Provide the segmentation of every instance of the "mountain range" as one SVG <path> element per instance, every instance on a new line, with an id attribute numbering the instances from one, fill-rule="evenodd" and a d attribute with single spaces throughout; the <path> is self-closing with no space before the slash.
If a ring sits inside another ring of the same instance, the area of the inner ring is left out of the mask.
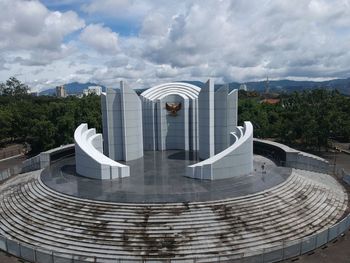
<path id="1" fill-rule="evenodd" d="M 350 95 L 350 78 L 345 79 L 336 79 L 325 81 L 305 81 L 283 80 L 269 80 L 268 84 L 270 92 L 277 93 L 290 93 L 296 91 L 300 91 L 320 88 L 330 90 L 337 90 L 341 93 L 345 95 Z M 265 92 L 267 83 L 266 81 L 257 81 L 255 82 L 247 82 L 243 83 L 247 86 L 247 90 L 250 91 Z M 238 89 L 242 83 L 232 82 L 228 84 L 231 91 L 233 89 Z M 196 85 L 200 87 L 204 85 L 204 82 L 194 81 L 183 81 L 185 82 Z M 222 84 L 218 84 L 214 86 L 216 89 L 222 86 Z"/>
<path id="2" fill-rule="evenodd" d="M 312 89 L 323 88 L 328 90 L 332 90 L 337 89 L 341 93 L 345 95 L 350 95 L 350 78 L 345 79 L 336 79 L 325 81 L 305 81 L 283 80 L 269 80 L 269 88 L 270 92 L 279 93 L 288 93 L 292 92 Z M 73 82 L 64 85 L 67 93 L 70 95 L 81 94 L 83 90 L 91 86 L 101 86 L 103 91 L 107 89 L 102 85 L 90 82 L 86 83 Z M 265 92 L 266 86 L 266 81 L 256 81 L 254 82 L 248 82 L 244 83 L 249 91 Z M 51 88 L 40 92 L 40 95 L 55 95 L 55 88 Z M 230 89 L 235 89 L 239 88 L 242 83 L 232 82 L 228 84 Z M 202 87 L 205 83 L 198 81 L 181 81 L 183 82 L 190 83 Z M 220 83 L 214 86 L 216 89 L 222 86 Z M 145 89 L 137 89 L 138 93 Z"/>
<path id="3" fill-rule="evenodd" d="M 350 78 L 345 79 L 336 79 L 325 81 L 304 81 L 282 80 L 277 80 L 269 81 L 269 87 L 271 92 L 284 93 L 288 93 L 296 91 L 300 91 L 304 90 L 321 88 L 329 90 L 337 90 L 341 93 L 346 95 L 350 95 Z M 266 81 L 259 81 L 257 82 L 249 82 L 245 83 L 249 90 L 255 90 L 261 92 L 265 90 L 266 86 Z"/>

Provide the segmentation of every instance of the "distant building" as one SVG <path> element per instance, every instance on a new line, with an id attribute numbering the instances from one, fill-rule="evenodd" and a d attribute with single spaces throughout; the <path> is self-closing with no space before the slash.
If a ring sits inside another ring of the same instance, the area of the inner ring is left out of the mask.
<path id="1" fill-rule="evenodd" d="M 274 105 L 280 103 L 280 99 L 275 98 L 277 99 L 271 98 L 265 98 L 267 99 L 263 99 L 261 102 L 261 103 L 266 104 Z"/>
<path id="2" fill-rule="evenodd" d="M 265 96 L 268 97 L 268 95 L 270 92 L 270 85 L 268 75 L 267 78 L 265 82 Z"/>
<path id="3" fill-rule="evenodd" d="M 88 88 L 83 90 L 83 95 L 88 96 L 86 95 L 94 94 L 98 96 L 100 96 L 102 92 L 102 88 L 99 86 L 89 86 Z"/>
<path id="4" fill-rule="evenodd" d="M 35 91 L 31 91 L 33 92 L 30 92 L 30 95 L 35 97 L 39 96 L 39 92 Z"/>
<path id="5" fill-rule="evenodd" d="M 65 98 L 67 95 L 64 87 L 63 85 L 61 86 L 57 86 L 56 89 L 56 97 L 63 98 Z"/>
<path id="6" fill-rule="evenodd" d="M 242 90 L 247 91 L 247 85 L 245 84 L 241 84 L 239 88 L 239 90 Z"/>

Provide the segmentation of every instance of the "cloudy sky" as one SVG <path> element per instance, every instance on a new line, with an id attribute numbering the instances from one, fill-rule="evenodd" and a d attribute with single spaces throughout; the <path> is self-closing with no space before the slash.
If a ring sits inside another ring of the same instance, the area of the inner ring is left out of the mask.
<path id="1" fill-rule="evenodd" d="M 133 87 L 142 87 L 173 80 L 205 80 L 209 77 L 214 78 L 217 83 L 236 81 L 241 82 L 265 79 L 267 75 L 272 79 L 311 79 L 318 80 L 350 77 L 350 0 L 297 0 L 293 1 L 279 0 L 190 0 L 186 1 L 170 0 L 45 0 L 38 1 L 17 0 L 0 0 L 0 83 L 14 76 L 31 86 L 35 91 L 74 81 L 84 82 L 91 81 L 115 88 L 119 80 L 125 80 Z"/>

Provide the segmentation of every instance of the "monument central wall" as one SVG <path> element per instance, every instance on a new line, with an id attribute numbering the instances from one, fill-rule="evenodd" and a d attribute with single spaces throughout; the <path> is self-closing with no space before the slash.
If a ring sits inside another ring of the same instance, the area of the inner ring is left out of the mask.
<path id="1" fill-rule="evenodd" d="M 209 80 L 200 87 L 188 83 L 180 82 L 168 83 L 156 86 L 146 90 L 138 96 L 134 90 L 126 87 L 122 81 L 119 89 L 109 89 L 101 96 L 103 128 L 104 154 L 114 161 L 129 161 L 142 158 L 145 150 L 150 151 L 180 150 L 197 152 L 201 161 L 188 167 L 187 176 L 195 178 L 212 180 L 226 178 L 251 172 L 253 168 L 253 151 L 252 147 L 253 127 L 250 122 L 245 122 L 244 127 L 237 126 L 237 106 L 238 94 L 237 90 L 230 91 L 228 86 L 222 86 L 215 90 L 213 81 Z M 96 151 L 102 151 L 102 147 L 96 148 L 89 140 L 81 141 L 82 146 L 87 145 L 82 152 L 82 156 L 89 155 L 99 155 Z M 108 163 L 107 168 L 119 167 L 119 165 L 101 157 L 97 165 Z"/>
<path id="2" fill-rule="evenodd" d="M 189 150 L 189 100 L 185 97 L 178 95 L 167 95 L 159 100 L 156 106 L 157 108 L 157 115 L 158 145 L 158 150 L 175 149 Z M 166 109 L 166 103 L 176 105 L 182 108 L 174 114 L 170 112 Z"/>
<path id="3" fill-rule="evenodd" d="M 143 113 L 144 150 L 161 150 L 180 149 L 188 151 L 198 151 L 198 96 L 200 88 L 190 84 L 182 83 L 169 83 L 151 88 L 147 90 L 140 95 L 142 101 Z M 174 111 L 167 109 L 167 104 L 178 108 Z"/>
<path id="4" fill-rule="evenodd" d="M 226 149 L 230 144 L 230 133 L 234 131 L 237 125 L 237 90 L 230 91 L 226 85 L 215 91 L 213 82 L 209 80 L 202 88 L 186 83 L 168 83 L 151 88 L 147 90 L 140 95 L 142 101 L 143 113 L 144 150 L 157 150 L 180 149 L 191 151 L 198 151 L 200 159 L 206 159 Z M 181 102 L 181 109 L 174 115 L 166 109 L 166 103 L 179 105 Z"/>

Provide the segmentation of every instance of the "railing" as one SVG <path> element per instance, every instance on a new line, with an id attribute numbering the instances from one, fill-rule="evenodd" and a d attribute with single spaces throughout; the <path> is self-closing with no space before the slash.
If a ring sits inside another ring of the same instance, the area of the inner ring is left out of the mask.
<path id="1" fill-rule="evenodd" d="M 297 257 L 321 247 L 334 240 L 348 231 L 350 227 L 350 214 L 347 214 L 342 220 L 330 227 L 322 231 L 300 239 L 282 241 L 275 246 L 262 249 L 253 250 L 248 254 L 243 253 L 239 254 L 221 256 L 219 255 L 209 256 L 204 258 L 194 258 L 191 260 L 186 259 L 184 262 L 199 262 L 203 261 L 218 262 L 224 261 L 237 262 L 252 262 L 257 263 L 274 262 Z M 67 263 L 96 262 L 107 262 L 98 257 L 86 257 L 75 255 L 71 255 L 59 253 L 16 241 L 6 237 L 0 234 L 0 249 L 10 254 L 31 262 L 46 263 Z M 140 260 L 124 259 L 115 258 L 109 262 L 181 262 L 180 258 L 149 258 Z M 334 171 L 337 178 L 350 185 L 350 174 L 343 169 L 339 168 Z M 10 176 L 19 172 L 15 168 L 1 173 L 0 181 L 7 179 Z M 311 164 L 305 163 L 305 167 L 312 171 L 313 167 Z M 325 172 L 329 173 L 333 170 L 331 166 Z M 66 153 L 72 154 L 68 149 Z M 62 151 L 61 147 L 56 151 Z M 53 153 L 54 151 L 49 152 Z"/>
<path id="2" fill-rule="evenodd" d="M 74 144 L 71 144 L 59 147 L 43 152 L 31 158 L 24 160 L 21 164 L 13 166 L 4 170 L 0 171 L 0 182 L 12 176 L 19 174 L 41 169 L 49 166 L 53 162 L 59 160 L 68 156 L 74 155 Z"/>
<path id="3" fill-rule="evenodd" d="M 23 154 L 23 149 L 21 148 L 17 148 L 19 149 L 14 149 L 1 152 L 0 153 L 0 160 L 4 159 L 9 158 Z"/>
<path id="4" fill-rule="evenodd" d="M 236 262 L 242 262 L 243 258 L 245 262 L 254 262 L 256 263 L 275 262 L 287 259 L 294 258 L 312 251 L 329 243 L 345 233 L 350 228 L 350 215 L 347 216 L 331 227 L 320 232 L 304 238 L 295 240 L 281 242 L 277 245 L 259 250 L 251 251 L 249 255 L 244 253 L 232 255 L 206 257 L 204 261 L 217 262 L 225 261 Z M 69 263 L 92 262 L 106 262 L 101 259 L 94 257 L 86 258 L 85 256 L 83 261 L 79 255 L 69 255 L 47 250 L 15 241 L 0 235 L 0 248 L 10 254 L 31 262 L 46 263 L 54 263 L 58 262 L 62 263 L 71 262 Z M 181 262 L 181 259 L 163 258 L 149 258 L 141 260 L 121 259 L 115 258 L 109 262 Z M 201 262 L 204 258 L 194 258 L 191 260 L 182 260 L 185 262 Z"/>
<path id="5" fill-rule="evenodd" d="M 279 166 L 288 167 L 305 170 L 313 172 L 324 173 L 328 174 L 332 174 L 332 166 L 330 165 L 325 166 L 321 167 L 317 165 L 313 164 L 309 162 L 304 162 L 299 159 L 298 161 L 276 161 L 275 159 L 275 163 Z"/>
<path id="6" fill-rule="evenodd" d="M 0 171 L 0 182 L 7 179 L 8 178 L 14 175 L 16 175 L 22 172 L 22 165 L 17 165 L 15 166 L 14 166 L 10 168 L 8 168 L 4 170 Z"/>
<path id="7" fill-rule="evenodd" d="M 339 172 L 341 176 L 343 181 L 347 183 L 349 186 L 350 184 L 350 173 L 346 172 L 344 169 L 340 169 Z"/>
<path id="8" fill-rule="evenodd" d="M 325 173 L 329 168 L 329 163 L 324 159 L 320 157 L 304 152 L 294 149 L 282 144 L 275 142 L 267 140 L 258 139 L 254 138 L 254 153 L 261 155 L 266 156 L 275 161 L 275 163 L 284 166 L 299 169 L 311 170 L 312 171 Z"/>

